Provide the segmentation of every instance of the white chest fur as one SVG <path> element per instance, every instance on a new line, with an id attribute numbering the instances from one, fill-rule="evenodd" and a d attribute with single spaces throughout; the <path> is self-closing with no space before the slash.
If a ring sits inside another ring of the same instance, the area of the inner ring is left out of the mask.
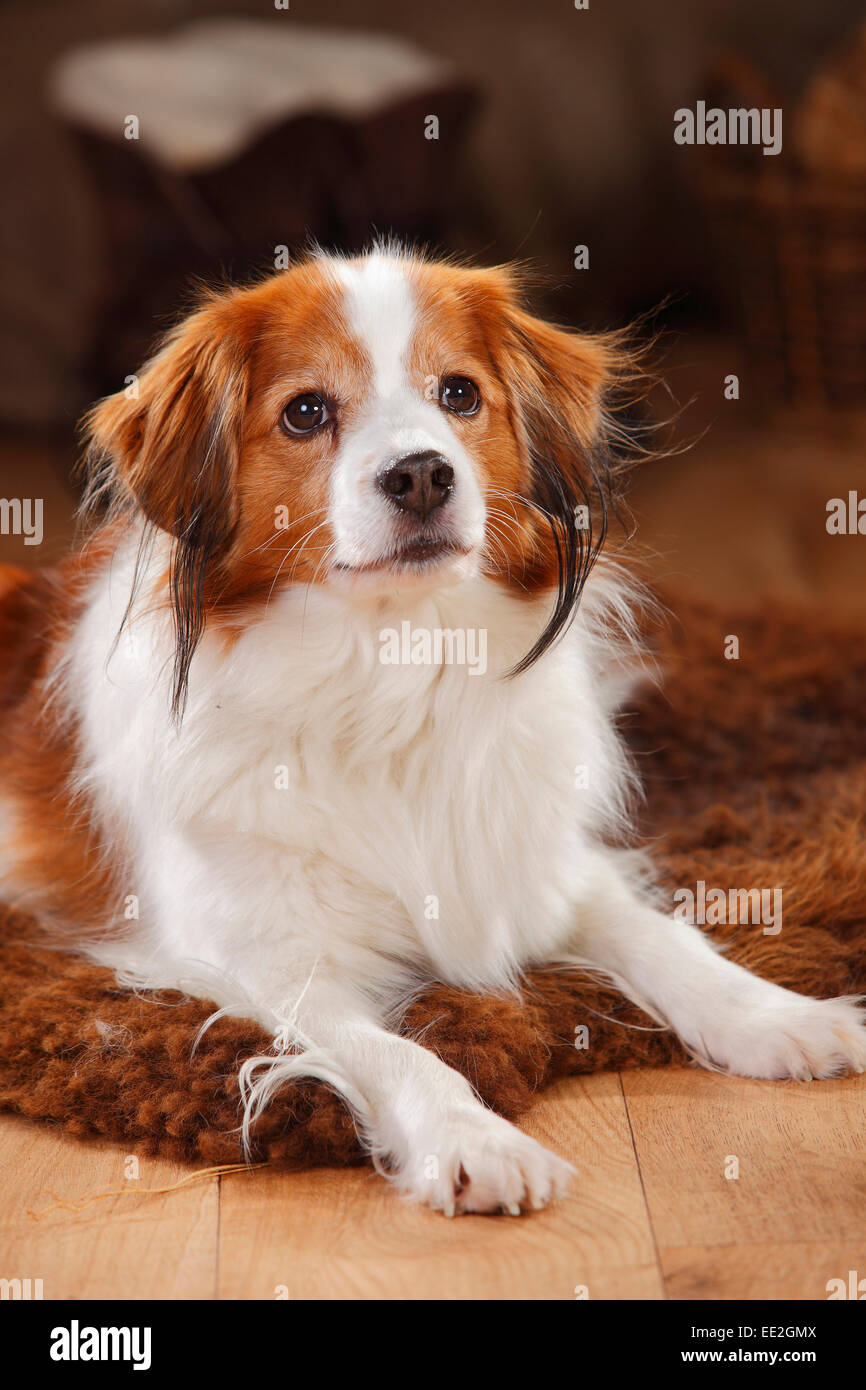
<path id="1" fill-rule="evenodd" d="M 133 861 L 129 867 L 151 949 L 213 959 L 225 969 L 238 930 L 230 914 L 243 914 L 248 936 L 273 958 L 301 939 L 321 950 L 337 944 L 344 955 L 398 957 L 456 983 L 479 986 L 506 982 L 521 963 L 548 955 L 564 934 L 581 885 L 581 844 L 615 812 L 623 778 L 622 761 L 591 658 L 598 645 L 583 623 L 529 672 L 510 680 L 505 674 L 531 645 L 543 622 L 543 609 L 517 600 L 487 580 L 475 580 L 431 596 L 402 595 L 364 603 L 314 589 L 285 591 L 230 643 L 217 631 L 207 633 L 193 662 L 188 707 L 180 733 L 169 725 L 166 679 L 172 649 L 167 618 L 135 618 L 107 660 L 122 613 L 124 578 L 119 565 L 95 591 L 70 656 L 69 686 L 83 717 L 87 787 L 107 830 L 124 823 Z M 460 663 L 460 653 L 477 656 L 484 646 L 486 671 Z"/>

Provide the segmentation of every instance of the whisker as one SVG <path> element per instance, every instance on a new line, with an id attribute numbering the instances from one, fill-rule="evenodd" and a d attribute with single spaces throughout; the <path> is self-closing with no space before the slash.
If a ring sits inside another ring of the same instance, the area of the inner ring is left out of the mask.
<path id="1" fill-rule="evenodd" d="M 320 506 L 298 517 L 292 517 L 289 528 L 278 528 L 261 543 L 243 554 L 240 558 L 244 559 L 267 548 L 277 539 L 305 520 L 325 510 L 325 508 Z"/>
<path id="2" fill-rule="evenodd" d="M 265 608 L 268 607 L 278 580 L 289 557 L 313 535 L 328 522 L 323 520 L 305 534 L 297 544 L 289 548 L 285 553 L 276 572 L 268 593 Z M 292 579 L 298 563 L 301 557 L 299 553 L 289 578 Z"/>

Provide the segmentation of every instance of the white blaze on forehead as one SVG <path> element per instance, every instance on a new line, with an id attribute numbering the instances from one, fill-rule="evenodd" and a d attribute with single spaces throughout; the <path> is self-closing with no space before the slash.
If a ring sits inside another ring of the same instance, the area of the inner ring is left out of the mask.
<path id="1" fill-rule="evenodd" d="M 359 261 L 341 263 L 337 267 L 337 275 L 344 288 L 346 314 L 351 331 L 359 340 L 372 362 L 374 389 L 379 396 L 387 397 L 405 388 L 407 356 L 415 328 L 416 314 L 415 299 L 407 267 L 394 258 L 375 255 Z"/>
<path id="2" fill-rule="evenodd" d="M 472 456 L 438 403 L 409 379 L 410 357 L 422 310 L 417 304 L 413 262 L 407 258 L 380 253 L 348 261 L 332 260 L 327 266 L 341 292 L 340 321 L 368 362 L 369 380 L 340 434 L 331 483 L 330 520 L 335 537 L 334 572 L 368 572 L 358 582 L 371 584 L 371 592 L 389 592 L 398 572 L 401 585 L 416 582 L 411 566 L 396 570 L 388 568 L 398 553 L 405 520 L 377 485 L 382 469 L 407 455 L 430 450 L 442 455 L 454 469 L 454 483 L 447 507 L 437 514 L 437 526 L 458 552 L 432 568 L 430 583 L 452 584 L 475 573 L 485 533 L 486 508 Z"/>

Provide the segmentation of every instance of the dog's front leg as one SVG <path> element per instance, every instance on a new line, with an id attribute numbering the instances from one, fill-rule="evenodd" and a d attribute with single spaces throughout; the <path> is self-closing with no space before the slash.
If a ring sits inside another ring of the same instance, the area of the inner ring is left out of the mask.
<path id="1" fill-rule="evenodd" d="M 145 952 L 140 984 L 186 989 L 215 1000 L 226 1012 L 255 1019 L 276 1038 L 273 1050 L 247 1062 L 241 1071 L 247 1133 L 257 1111 L 283 1086 L 304 1077 L 319 1077 L 342 1095 L 356 1116 L 360 1136 L 381 1168 L 407 1196 L 447 1213 L 505 1211 L 544 1206 L 566 1183 L 571 1167 L 479 1102 L 467 1080 L 425 1047 L 389 1030 L 369 996 L 398 998 L 411 976 L 356 943 L 365 937 L 365 922 L 378 911 L 375 896 L 362 906 L 346 889 L 341 875 L 318 861 L 314 881 L 304 860 L 288 857 L 277 842 L 189 830 L 160 839 L 148 879 L 160 892 L 145 914 L 162 944 L 162 952 Z M 349 903 L 360 914 L 356 933 L 347 923 Z M 325 902 L 337 902 L 345 911 L 334 921 Z"/>
<path id="2" fill-rule="evenodd" d="M 270 1055 L 248 1062 L 241 1077 L 252 1109 L 281 1085 L 303 1076 L 319 1076 L 343 1095 L 354 1112 L 362 1139 L 379 1167 L 406 1196 L 450 1215 L 463 1212 L 509 1212 L 540 1208 L 564 1189 L 572 1170 L 568 1164 L 484 1106 L 477 1098 L 467 1080 L 422 1046 L 383 1027 L 360 1001 L 349 996 L 344 988 L 321 977 L 306 991 L 301 1009 L 294 1011 L 289 1034 L 296 1050 L 283 1056 Z"/>
<path id="3" fill-rule="evenodd" d="M 722 1070 L 750 1077 L 812 1079 L 866 1069 L 866 1032 L 863 1013 L 851 999 L 815 1000 L 761 979 L 725 957 L 696 926 L 669 918 L 646 903 L 621 870 L 617 854 L 600 851 L 593 860 L 571 946 L 582 961 L 607 973 L 625 993 L 666 1021 L 701 1062 Z"/>

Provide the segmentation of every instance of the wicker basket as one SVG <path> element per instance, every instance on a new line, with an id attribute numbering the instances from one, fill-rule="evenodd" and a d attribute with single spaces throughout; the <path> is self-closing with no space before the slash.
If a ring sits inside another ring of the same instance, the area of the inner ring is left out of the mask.
<path id="1" fill-rule="evenodd" d="M 797 150 L 784 146 L 780 155 L 765 157 L 761 151 L 712 147 L 701 152 L 701 190 L 717 243 L 723 290 L 744 330 L 745 346 L 758 390 L 775 400 L 786 399 L 811 407 L 866 406 L 866 181 L 848 178 L 829 168 L 824 173 L 808 166 Z M 718 105 L 782 107 L 777 94 L 743 60 L 728 58 L 714 68 L 714 89 L 728 92 Z M 798 112 L 800 130 L 809 112 Z"/>

